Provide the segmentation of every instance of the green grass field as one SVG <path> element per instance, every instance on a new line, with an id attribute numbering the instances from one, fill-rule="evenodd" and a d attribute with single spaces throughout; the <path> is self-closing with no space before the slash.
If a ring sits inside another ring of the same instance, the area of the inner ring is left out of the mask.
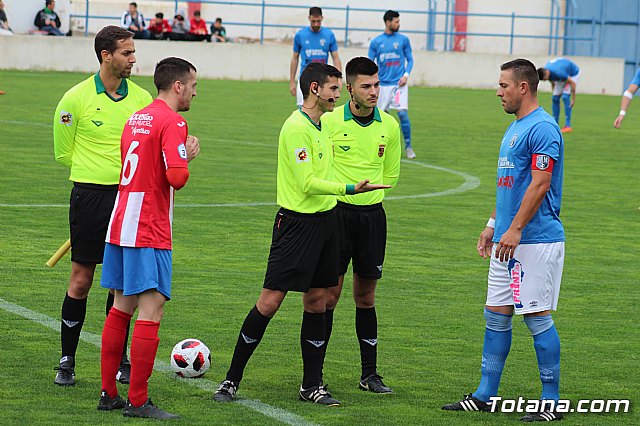
<path id="1" fill-rule="evenodd" d="M 412 87 L 410 112 L 417 160 L 403 161 L 400 182 L 390 196 L 414 196 L 386 200 L 389 231 L 385 275 L 378 288 L 379 370 L 396 394 L 381 396 L 358 391 L 359 356 L 354 327 L 354 308 L 348 283 L 335 315 L 335 324 L 325 367 L 325 381 L 343 406 L 334 410 L 296 401 L 302 372 L 299 343 L 301 305 L 300 296 L 291 293 L 267 330 L 265 338 L 249 364 L 239 394 L 242 402 L 224 405 L 212 402 L 210 390 L 224 377 L 242 321 L 260 292 L 269 246 L 275 206 L 277 136 L 281 125 L 295 106 L 285 83 L 201 80 L 191 111 L 185 114 L 191 133 L 201 138 L 201 156 L 192 163 L 190 184 L 175 196 L 173 300 L 167 304 L 161 328 L 158 359 L 168 362 L 172 345 L 188 336 L 202 339 L 212 350 L 212 366 L 205 378 L 194 381 L 176 380 L 171 373 L 155 371 L 150 381 L 150 396 L 161 407 L 181 415 L 184 424 L 302 424 L 339 425 L 368 424 L 385 425 L 516 424 L 519 414 L 445 413 L 439 407 L 474 390 L 478 384 L 484 325 L 483 311 L 488 263 L 475 254 L 476 240 L 494 206 L 496 157 L 502 134 L 513 117 L 505 115 L 493 91 Z M 52 270 L 43 265 L 68 235 L 69 171 L 54 161 L 51 122 L 56 104 L 66 90 L 86 77 L 79 74 L 0 71 L 0 87 L 8 93 L 0 98 L 0 300 L 0 343 L 0 424 L 96 424 L 135 423 L 115 414 L 95 411 L 100 389 L 99 348 L 90 341 L 103 330 L 105 291 L 96 283 L 90 295 L 85 326 L 89 341 L 81 341 L 78 351 L 75 388 L 59 388 L 52 383 L 59 355 L 59 316 L 71 266 L 67 256 Z M 568 399 L 632 399 L 630 414 L 572 414 L 563 421 L 566 425 L 640 424 L 640 417 L 633 404 L 640 401 L 640 333 L 638 325 L 640 270 L 640 203 L 639 164 L 640 107 L 633 105 L 621 131 L 611 128 L 620 103 L 617 97 L 579 95 L 574 112 L 574 132 L 566 137 L 564 194 L 562 214 L 567 236 L 565 268 L 558 312 L 554 316 L 562 344 L 561 395 Z M 520 319 L 515 320 L 513 344 L 502 379 L 501 396 L 538 398 L 540 386 L 532 338 Z M 479 178 L 480 185 L 469 191 L 433 197 L 419 195 L 446 192 L 464 184 L 465 179 L 457 171 Z M 18 305 L 53 319 L 53 329 L 14 313 Z M 277 409 L 267 417 L 258 401 Z M 134 78 L 151 91 L 151 78 Z M 549 94 L 541 94 L 542 106 L 550 107 Z"/>

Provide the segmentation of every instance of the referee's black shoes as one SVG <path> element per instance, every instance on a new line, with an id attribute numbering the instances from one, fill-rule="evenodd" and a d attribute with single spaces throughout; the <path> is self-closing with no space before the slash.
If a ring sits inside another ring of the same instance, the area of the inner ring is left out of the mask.
<path id="1" fill-rule="evenodd" d="M 75 374 L 74 369 L 75 365 L 75 361 L 73 356 L 64 356 L 60 361 L 59 367 L 54 368 L 57 372 L 54 383 L 60 386 L 75 386 Z"/>
<path id="2" fill-rule="evenodd" d="M 373 373 L 364 378 L 360 380 L 359 388 L 364 391 L 369 391 L 375 393 L 386 394 L 393 393 L 393 390 L 382 382 L 382 378 L 378 373 Z"/>
<path id="3" fill-rule="evenodd" d="M 219 386 L 214 394 L 213 399 L 219 402 L 232 402 L 234 398 L 238 388 L 238 384 L 230 380 L 224 380 Z"/>
<path id="4" fill-rule="evenodd" d="M 476 398 L 471 394 L 469 394 L 464 396 L 462 400 L 442 406 L 442 410 L 455 411 L 491 411 L 492 403 L 487 403 Z"/>
<path id="5" fill-rule="evenodd" d="M 304 389 L 301 385 L 299 392 L 299 398 L 301 401 L 305 401 L 319 404 L 329 406 L 340 406 L 341 402 L 331 396 L 326 387 L 326 386 L 321 385 L 319 386 L 315 386 L 308 389 Z"/>

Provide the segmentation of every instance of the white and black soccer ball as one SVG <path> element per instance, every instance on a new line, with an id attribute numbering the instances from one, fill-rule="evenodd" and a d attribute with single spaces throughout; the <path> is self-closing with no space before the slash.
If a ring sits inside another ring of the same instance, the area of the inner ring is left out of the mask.
<path id="1" fill-rule="evenodd" d="M 211 359 L 210 350 L 204 343 L 197 339 L 190 338 L 181 341 L 175 345 L 172 351 L 170 364 L 172 369 L 178 376 L 186 378 L 198 378 L 203 376 L 210 367 Z"/>

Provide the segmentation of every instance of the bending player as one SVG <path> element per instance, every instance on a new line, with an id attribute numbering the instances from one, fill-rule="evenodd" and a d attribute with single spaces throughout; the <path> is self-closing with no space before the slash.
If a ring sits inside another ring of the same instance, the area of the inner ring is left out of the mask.
<path id="1" fill-rule="evenodd" d="M 275 314 L 289 291 L 302 292 L 304 309 L 300 337 L 304 370 L 302 384 L 299 391 L 299 399 L 328 406 L 338 406 L 341 402 L 332 397 L 321 381 L 326 339 L 325 318 L 327 289 L 338 284 L 338 246 L 335 208 L 337 195 L 356 194 L 389 187 L 388 185 L 370 184 L 367 179 L 355 184 L 333 183 L 333 149 L 327 127 L 321 124 L 320 118 L 325 112 L 332 111 L 339 96 L 341 72 L 334 67 L 323 63 L 310 63 L 299 78 L 304 98 L 302 108 L 293 112 L 281 129 L 278 147 L 277 202 L 281 207 L 276 215 L 273 227 L 272 241 L 263 288 L 255 305 L 248 314 L 241 328 L 227 375 L 214 395 L 214 401 L 231 402 L 235 396 L 247 363 L 260 342 L 271 319 Z"/>
<path id="2" fill-rule="evenodd" d="M 356 333 L 360 349 L 362 370 L 359 385 L 360 389 L 378 393 L 391 393 L 392 389 L 385 385 L 377 371 L 377 347 L 378 341 L 375 293 L 377 281 L 381 278 L 385 255 L 387 222 L 382 202 L 385 191 L 377 191 L 353 196 L 338 196 L 337 211 L 340 247 L 338 285 L 329 289 L 326 314 L 327 344 L 333 327 L 333 313 L 341 293 L 345 274 L 350 262 L 353 261 L 353 296 L 356 307 L 355 317 Z M 371 182 L 394 186 L 399 178 L 401 153 L 399 125 L 393 117 L 376 107 L 380 90 L 378 68 L 374 62 L 364 57 L 358 57 L 351 60 L 346 66 L 347 89 L 351 97 L 351 101 L 323 117 L 323 124 L 329 128 L 334 146 L 336 181 L 358 181 L 366 176 L 371 178 Z"/>
<path id="3" fill-rule="evenodd" d="M 148 397 L 148 381 L 151 375 L 159 342 L 158 333 L 164 304 L 171 296 L 172 250 L 172 224 L 174 191 L 182 188 L 189 178 L 188 163 L 200 152 L 197 139 L 187 135 L 187 123 L 177 112 L 189 110 L 192 98 L 196 96 L 196 68 L 181 58 L 166 58 L 157 64 L 154 74 L 154 82 L 159 94 L 149 106 L 132 115 L 125 126 L 122 135 L 122 171 L 118 194 L 108 229 L 101 286 L 115 291 L 114 305 L 105 322 L 102 337 L 101 360 L 102 391 L 97 410 L 110 410 L 124 408 L 123 416 L 168 419 L 178 417 L 155 406 Z M 131 381 L 127 403 L 119 396 L 114 378 L 123 344 L 127 325 L 138 306 L 139 312 L 134 328 L 131 346 Z"/>

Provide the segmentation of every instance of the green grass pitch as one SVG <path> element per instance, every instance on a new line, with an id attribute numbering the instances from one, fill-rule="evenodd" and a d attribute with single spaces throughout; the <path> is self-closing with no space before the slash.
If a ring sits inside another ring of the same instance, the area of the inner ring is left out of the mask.
<path id="1" fill-rule="evenodd" d="M 517 424 L 518 414 L 458 413 L 441 412 L 440 406 L 474 390 L 478 384 L 484 325 L 483 311 L 488 263 L 475 254 L 476 240 L 493 208 L 497 153 L 502 134 L 513 117 L 505 115 L 493 91 L 413 87 L 411 91 L 411 117 L 416 161 L 403 160 L 400 181 L 390 196 L 409 196 L 445 192 L 465 184 L 460 172 L 479 178 L 480 185 L 469 191 L 433 197 L 401 197 L 384 202 L 390 227 L 384 275 L 376 293 L 379 322 L 379 370 L 396 394 L 383 396 L 358 391 L 359 359 L 349 278 L 335 316 L 335 325 L 325 365 L 325 381 L 343 406 L 334 410 L 296 401 L 301 375 L 299 336 L 302 303 L 298 294 L 289 294 L 248 366 L 239 394 L 246 402 L 223 405 L 212 402 L 210 391 L 225 375 L 241 323 L 259 294 L 266 265 L 275 206 L 277 136 L 281 125 L 296 105 L 286 83 L 200 80 L 191 111 L 185 113 L 191 133 L 200 137 L 202 153 L 191 165 L 191 182 L 175 195 L 173 300 L 166 305 L 158 357 L 168 363 L 172 345 L 188 336 L 202 339 L 212 350 L 212 367 L 198 387 L 156 370 L 150 381 L 150 396 L 160 407 L 182 415 L 184 424 L 280 424 L 290 412 L 289 423 L 305 422 L 323 425 L 379 424 L 384 425 Z M 640 399 L 640 290 L 640 183 L 640 107 L 632 105 L 622 130 L 611 127 L 619 106 L 619 97 L 578 95 L 574 113 L 574 132 L 566 136 L 564 193 L 562 211 L 567 236 L 565 268 L 558 311 L 554 316 L 562 343 L 561 395 L 569 399 L 632 399 L 632 412 L 625 414 L 572 414 L 563 423 L 567 425 L 640 424 L 636 404 Z M 68 235 L 68 200 L 70 188 L 67 169 L 54 161 L 51 124 L 54 108 L 65 91 L 87 76 L 79 74 L 0 71 L 0 88 L 8 93 L 0 98 L 0 299 L 58 320 L 69 277 L 69 256 L 51 270 L 43 264 Z M 63 389 L 52 384 L 59 355 L 59 332 L 0 308 L 0 424 L 138 424 L 115 413 L 96 412 L 100 387 L 98 346 L 81 340 L 77 358 L 77 386 Z M 532 339 L 524 324 L 516 318 L 512 350 L 507 361 L 500 392 L 503 397 L 538 398 L 540 386 Z M 95 284 L 89 298 L 85 331 L 100 336 L 104 317 L 105 291 Z M 256 400 L 281 410 L 271 418 L 250 407 Z M 153 93 L 151 78 L 133 77 Z M 550 109 L 550 95 L 541 94 L 541 105 Z"/>

